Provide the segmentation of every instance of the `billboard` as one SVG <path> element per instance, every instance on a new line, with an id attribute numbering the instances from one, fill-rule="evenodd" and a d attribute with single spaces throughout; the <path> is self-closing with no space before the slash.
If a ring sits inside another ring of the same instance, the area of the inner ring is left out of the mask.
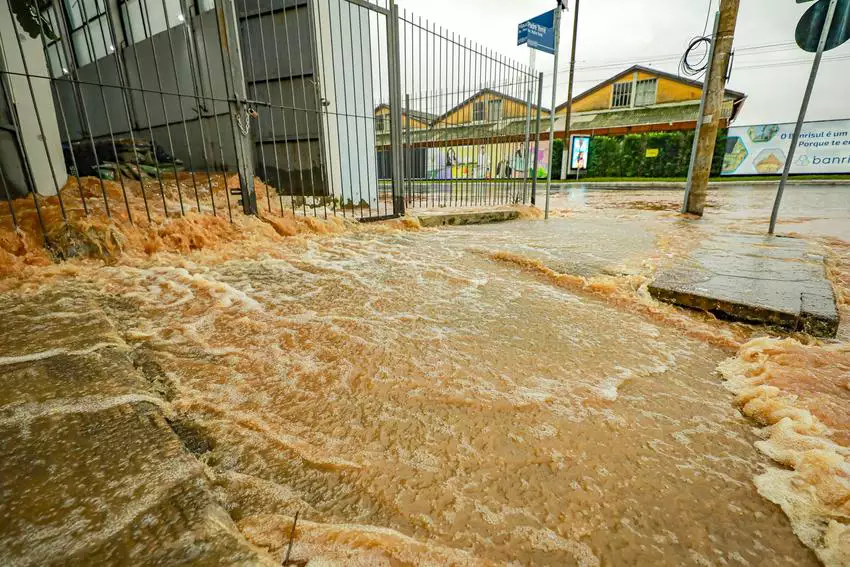
<path id="1" fill-rule="evenodd" d="M 782 173 L 793 136 L 795 123 L 735 127 L 729 128 L 725 155 L 721 175 L 769 175 Z M 791 169 L 791 174 L 821 174 L 850 173 L 850 120 L 837 120 L 805 123 L 803 127 Z"/>
<path id="2" fill-rule="evenodd" d="M 570 170 L 574 171 L 587 169 L 587 165 L 590 140 L 590 136 L 583 136 L 575 135 L 571 137 L 570 166 Z"/>
<path id="3" fill-rule="evenodd" d="M 451 146 L 427 149 L 427 178 L 439 180 L 468 179 L 520 179 L 525 178 L 523 142 L 511 143 L 486 144 Z M 548 172 L 548 142 L 541 141 L 538 154 L 538 177 L 546 177 Z M 529 169 L 533 168 L 533 153 L 534 143 L 529 143 Z"/>

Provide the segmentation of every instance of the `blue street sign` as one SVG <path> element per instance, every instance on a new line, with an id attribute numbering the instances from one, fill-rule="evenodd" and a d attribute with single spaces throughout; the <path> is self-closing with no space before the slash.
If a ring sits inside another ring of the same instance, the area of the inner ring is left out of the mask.
<path id="1" fill-rule="evenodd" d="M 520 24 L 518 30 L 518 45 L 528 44 L 530 48 L 539 50 L 549 54 L 555 54 L 555 11 L 552 10 Z"/>

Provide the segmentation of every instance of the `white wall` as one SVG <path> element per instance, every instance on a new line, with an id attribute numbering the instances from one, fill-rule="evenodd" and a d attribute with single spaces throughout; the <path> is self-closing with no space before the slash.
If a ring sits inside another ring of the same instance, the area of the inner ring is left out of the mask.
<path id="1" fill-rule="evenodd" d="M 54 103 L 49 79 L 31 78 L 19 75 L 3 75 L 4 87 L 9 98 L 9 104 L 16 109 L 20 125 L 20 136 L 23 153 L 27 157 L 36 192 L 42 195 L 53 195 L 64 186 L 67 179 Z M 49 78 L 46 59 L 40 38 L 33 39 L 17 28 L 7 2 L 0 2 L 0 68 L 7 71 Z M 19 157 L 14 152 L 3 152 L 0 157 L 4 169 L 14 169 Z M 19 49 L 16 35 L 20 38 L 21 44 Z M 40 118 L 42 128 L 38 127 Z"/>
<path id="2" fill-rule="evenodd" d="M 317 34 L 318 60 L 322 96 L 328 101 L 322 135 L 329 168 L 328 180 L 336 196 L 357 203 L 362 199 L 374 206 L 378 203 L 377 180 L 378 175 L 373 114 L 377 101 L 376 94 L 382 89 L 376 83 L 378 77 L 377 68 L 386 58 L 385 54 L 378 60 L 373 52 L 379 42 L 378 36 L 385 33 L 385 26 L 375 27 L 376 13 L 362 9 L 344 0 L 312 0 Z M 380 37 L 380 45 L 385 49 L 385 37 Z M 386 81 L 386 70 L 384 66 L 382 82 Z"/>

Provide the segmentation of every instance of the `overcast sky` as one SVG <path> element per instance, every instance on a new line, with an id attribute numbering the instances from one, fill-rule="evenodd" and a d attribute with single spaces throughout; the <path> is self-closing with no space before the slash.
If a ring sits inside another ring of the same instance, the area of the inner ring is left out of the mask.
<path id="1" fill-rule="evenodd" d="M 575 93 L 579 93 L 634 64 L 641 64 L 676 73 L 678 60 L 691 38 L 702 34 L 710 2 L 715 11 L 720 0 L 586 0 L 581 4 L 577 53 Z M 748 99 L 736 125 L 795 121 L 814 56 L 799 49 L 794 42 L 794 33 L 799 18 L 811 4 L 798 4 L 793 0 L 742 0 L 735 41 L 736 52 L 735 67 L 728 87 L 747 93 Z M 524 64 L 528 63 L 528 48 L 516 46 L 517 24 L 552 8 L 555 0 L 397 0 L 399 7 L 489 47 Z M 806 120 L 850 118 L 850 46 L 849 42 L 825 55 Z M 574 1 L 569 0 L 570 11 L 564 13 L 561 44 L 561 69 L 568 68 Z M 540 53 L 537 58 L 537 69 L 547 73 L 546 86 L 551 89 L 552 56 Z M 559 77 L 558 103 L 566 100 L 567 74 L 564 70 Z"/>

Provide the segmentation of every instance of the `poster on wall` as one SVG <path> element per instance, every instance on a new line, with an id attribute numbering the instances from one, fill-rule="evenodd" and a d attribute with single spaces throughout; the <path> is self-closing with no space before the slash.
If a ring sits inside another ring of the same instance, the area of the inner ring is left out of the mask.
<path id="1" fill-rule="evenodd" d="M 525 179 L 525 155 L 523 149 L 524 143 L 509 143 L 451 146 L 427 149 L 427 178 L 438 180 L 473 179 Z M 548 164 L 548 143 L 541 142 L 538 154 L 538 177 L 546 177 Z M 533 166 L 533 144 L 529 144 L 529 171 Z"/>
<path id="2" fill-rule="evenodd" d="M 590 136 L 583 136 L 575 135 L 571 136 L 570 167 L 571 171 L 583 170 L 587 169 L 587 164 L 590 141 Z"/>
<path id="3" fill-rule="evenodd" d="M 722 175 L 774 175 L 782 173 L 793 136 L 795 123 L 733 127 L 729 129 L 722 171 Z M 811 122 L 804 124 L 791 168 L 791 174 L 821 174 L 850 173 L 850 120 Z"/>

